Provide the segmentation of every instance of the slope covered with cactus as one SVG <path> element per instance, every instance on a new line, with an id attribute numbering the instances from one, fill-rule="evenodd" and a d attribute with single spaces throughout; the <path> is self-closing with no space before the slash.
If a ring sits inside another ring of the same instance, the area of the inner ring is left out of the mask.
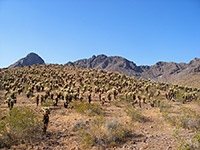
<path id="1" fill-rule="evenodd" d="M 200 98 L 199 100 L 200 89 L 191 87 L 170 84 L 162 82 L 154 82 L 142 79 L 138 79 L 118 73 L 114 73 L 102 70 L 91 69 L 84 69 L 78 66 L 48 65 L 34 65 L 0 70 L 0 148 L 23 149 L 104 149 L 108 148 L 113 149 L 164 149 L 191 148 L 196 149 L 200 148 L 199 138 L 200 140 L 200 112 L 199 108 Z"/>
<path id="2" fill-rule="evenodd" d="M 105 70 L 114 72 L 118 72 L 126 75 L 132 77 L 136 77 L 137 79 L 141 78 L 149 80 L 163 82 L 174 83 L 178 80 L 182 81 L 184 80 L 188 80 L 193 77 L 198 75 L 200 71 L 200 59 L 196 58 L 188 63 L 184 63 L 166 62 L 160 61 L 155 64 L 150 66 L 146 65 L 147 66 L 140 65 L 142 66 L 138 66 L 133 62 L 128 60 L 122 57 L 116 56 L 111 56 L 109 57 L 105 55 L 101 55 L 95 56 L 95 55 L 88 59 L 81 59 L 74 62 L 69 62 L 65 65 L 74 66 L 79 66 L 85 68 L 92 68 L 101 70 Z M 197 83 L 195 86 L 200 88 L 200 87 Z M 192 82 L 198 81 L 196 80 L 192 80 Z M 189 83 L 185 82 L 186 86 Z"/>

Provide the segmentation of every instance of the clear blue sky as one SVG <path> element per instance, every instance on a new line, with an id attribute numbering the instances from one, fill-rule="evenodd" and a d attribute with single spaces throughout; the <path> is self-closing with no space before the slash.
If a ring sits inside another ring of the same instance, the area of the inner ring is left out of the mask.
<path id="1" fill-rule="evenodd" d="M 56 63 L 63 64 L 69 61 L 74 61 L 83 58 L 88 58 L 93 55 L 104 54 L 111 56 L 122 56 L 134 62 L 138 65 L 151 65 L 159 61 L 188 62 L 196 57 L 200 58 L 200 0 L 0 0 L 0 68 L 8 66 L 21 58 L 26 56 L 29 52 L 35 52 L 41 56 L 47 63 Z"/>

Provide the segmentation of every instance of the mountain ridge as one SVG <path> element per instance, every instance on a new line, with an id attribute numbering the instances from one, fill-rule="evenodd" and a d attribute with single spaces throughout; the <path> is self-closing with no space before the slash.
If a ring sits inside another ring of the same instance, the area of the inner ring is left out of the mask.
<path id="1" fill-rule="evenodd" d="M 134 62 L 122 57 L 118 56 L 109 56 L 109 57 L 103 54 L 101 54 L 96 56 L 94 55 L 91 57 L 87 59 L 81 59 L 73 62 L 69 62 L 64 65 L 66 65 L 79 66 L 83 68 L 92 68 L 102 70 L 104 69 L 108 71 L 122 73 L 129 76 L 134 76 L 137 78 L 143 78 L 149 80 L 168 82 L 178 78 L 182 78 L 184 76 L 192 75 L 198 72 L 200 72 L 200 59 L 196 58 L 188 63 L 182 63 L 168 62 L 160 61 L 151 66 L 145 65 L 143 65 L 137 66 Z"/>
<path id="2" fill-rule="evenodd" d="M 195 58 L 188 63 L 182 63 L 169 62 L 159 61 L 153 65 L 149 66 L 150 65 L 143 65 L 137 66 L 134 62 L 127 59 L 123 57 L 117 56 L 106 56 L 105 54 L 101 54 L 96 56 L 94 55 L 91 57 L 87 59 L 81 59 L 73 62 L 69 62 L 64 65 L 75 66 L 79 66 L 83 68 L 92 68 L 100 70 L 106 70 L 112 72 L 118 72 L 126 75 L 131 77 L 142 78 L 147 80 L 163 82 L 184 83 L 188 80 L 192 78 L 196 80 L 200 79 L 198 76 L 200 75 L 200 60 L 199 58 Z M 22 66 L 27 66 L 37 64 L 45 64 L 44 60 L 38 55 L 35 53 L 29 53 L 27 56 L 19 60 L 13 64 L 8 67 L 11 68 Z"/>

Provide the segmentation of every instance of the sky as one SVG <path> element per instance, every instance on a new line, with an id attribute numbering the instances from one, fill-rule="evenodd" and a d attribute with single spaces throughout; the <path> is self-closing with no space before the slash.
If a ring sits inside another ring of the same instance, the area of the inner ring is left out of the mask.
<path id="1" fill-rule="evenodd" d="M 41 56 L 47 63 L 64 64 L 70 61 L 74 61 L 85 58 L 89 58 L 94 55 L 104 54 L 108 56 L 119 56 L 124 57 L 138 65 L 152 65 L 159 61 L 174 62 L 188 62 L 196 57 L 200 58 L 200 0 L 0 0 L 0 68 L 7 67 L 21 58 L 26 56 L 29 52 L 34 52 Z"/>

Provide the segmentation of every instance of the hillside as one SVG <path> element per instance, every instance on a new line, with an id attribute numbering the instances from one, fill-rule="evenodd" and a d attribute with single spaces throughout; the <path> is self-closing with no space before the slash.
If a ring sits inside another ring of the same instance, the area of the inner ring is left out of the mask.
<path id="1" fill-rule="evenodd" d="M 200 102 L 200 89 L 187 87 L 164 83 L 148 81 L 143 79 L 138 80 L 133 77 L 129 77 L 122 74 L 109 72 L 104 70 L 86 69 L 76 66 L 72 66 L 52 65 L 36 65 L 4 69 L 0 69 L 0 149 L 48 149 L 91 150 L 108 149 L 112 150 L 117 149 L 121 150 L 125 149 L 142 150 L 148 149 L 152 150 L 165 149 L 169 149 L 173 150 L 187 148 L 194 150 L 200 149 L 200 145 L 199 141 L 200 137 L 200 112 L 199 108 Z"/>
<path id="2" fill-rule="evenodd" d="M 200 72 L 200 59 L 196 58 L 188 63 L 189 64 L 184 63 L 166 62 L 159 62 L 154 65 L 150 66 L 138 66 L 133 62 L 126 59 L 122 57 L 114 56 L 107 57 L 106 55 L 99 55 L 97 56 L 92 56 L 91 58 L 87 59 L 83 59 L 73 62 L 69 62 L 65 65 L 79 66 L 83 68 L 91 68 L 98 69 L 102 70 L 103 69 L 108 71 L 117 72 L 124 74 L 131 77 L 133 76 L 139 79 L 140 78 L 146 79 L 148 80 L 165 82 L 174 83 L 178 80 L 184 78 L 184 80 L 190 78 L 194 76 L 197 76 L 198 72 Z"/>
<path id="3" fill-rule="evenodd" d="M 133 62 L 126 59 L 122 57 L 116 56 L 112 56 L 108 57 L 108 56 L 102 54 L 102 55 L 95 56 L 95 55 L 88 59 L 84 59 L 78 60 L 74 62 L 69 62 L 65 65 L 70 66 L 79 66 L 83 68 L 92 68 L 100 70 L 106 70 L 112 72 L 118 72 L 122 74 L 124 74 L 131 77 L 136 77 L 137 79 L 142 78 L 147 80 L 163 82 L 172 83 L 176 84 L 177 83 L 181 84 L 182 85 L 186 85 L 200 88 L 199 79 L 200 81 L 200 75 L 199 77 L 200 69 L 200 59 L 196 58 L 188 63 L 189 64 L 184 63 L 166 62 L 161 62 L 163 61 L 158 62 L 154 65 L 150 66 L 138 66 Z M 45 64 L 44 60 L 38 55 L 34 53 L 30 53 L 25 57 L 21 59 L 8 67 L 12 67 L 10 68 L 21 66 L 27 66 L 37 64 Z"/>

